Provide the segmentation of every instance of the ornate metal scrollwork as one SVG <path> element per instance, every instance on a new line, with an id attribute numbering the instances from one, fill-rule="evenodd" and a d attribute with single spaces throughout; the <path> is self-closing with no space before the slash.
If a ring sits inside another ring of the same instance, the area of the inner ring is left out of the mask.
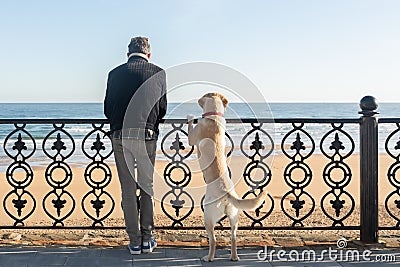
<path id="1" fill-rule="evenodd" d="M 6 171 L 6 177 L 8 182 L 14 189 L 6 195 L 3 201 L 3 206 L 5 211 L 14 221 L 14 226 L 23 226 L 25 225 L 24 221 L 34 213 L 36 206 L 36 201 L 34 197 L 26 188 L 32 183 L 34 174 L 27 160 L 36 152 L 36 145 L 35 140 L 29 132 L 25 128 L 25 124 L 20 125 L 14 124 L 15 128 L 5 139 L 4 144 L 4 150 L 8 157 L 9 157 L 15 161 L 9 165 Z M 25 177 L 21 179 L 15 176 L 17 172 L 23 172 Z M 15 140 L 12 146 L 12 140 Z"/>
<path id="2" fill-rule="evenodd" d="M 400 227 L 400 181 L 399 177 L 400 163 L 400 123 L 396 123 L 397 129 L 392 132 L 387 138 L 385 142 L 385 149 L 388 155 L 395 160 L 390 166 L 388 170 L 387 175 L 389 181 L 391 185 L 395 187 L 395 190 L 388 195 L 385 200 L 385 206 L 386 210 L 391 217 L 397 221 L 396 227 Z M 398 135 L 398 139 L 395 139 L 396 135 Z"/>
<path id="3" fill-rule="evenodd" d="M 332 226 L 344 226 L 343 221 L 351 215 L 355 207 L 355 203 L 354 198 L 344 189 L 350 182 L 352 177 L 351 168 L 343 161 L 347 158 L 352 155 L 355 148 L 354 142 L 350 135 L 342 129 L 344 124 L 342 123 L 335 125 L 333 122 L 331 125 L 333 129 L 327 132 L 322 138 L 320 144 L 321 152 L 331 161 L 324 167 L 323 174 L 324 182 L 332 189 L 325 193 L 321 199 L 321 209 L 326 216 L 333 221 Z M 346 149 L 344 145 L 344 137 L 349 141 L 350 147 Z M 339 171 L 342 177 L 339 179 L 335 179 L 334 171 L 335 172 Z M 330 146 L 325 145 L 330 136 L 334 136 L 331 139 Z M 332 153 L 327 152 L 327 147 Z"/>
<path id="4" fill-rule="evenodd" d="M 84 138 L 82 142 L 82 150 L 86 157 L 87 157 L 93 161 L 86 167 L 84 174 L 85 181 L 92 189 L 84 195 L 81 203 L 82 209 L 89 218 L 93 220 L 92 226 L 104 226 L 103 221 L 110 216 L 113 211 L 115 206 L 115 202 L 112 196 L 105 189 L 109 184 L 111 182 L 112 174 L 110 167 L 104 162 L 112 154 L 112 150 L 107 151 L 102 138 L 106 136 L 109 138 L 103 128 L 103 124 L 99 125 L 92 124 L 93 130 L 88 133 Z M 98 179 L 94 174 L 95 171 L 99 171 L 103 173 L 102 179 Z"/>
<path id="5" fill-rule="evenodd" d="M 274 142 L 272 138 L 262 127 L 262 122 L 258 125 L 251 123 L 252 129 L 241 139 L 240 148 L 242 152 L 250 161 L 245 167 L 243 175 L 245 183 L 251 188 L 241 197 L 244 199 L 248 197 L 254 197 L 261 193 L 270 182 L 272 177 L 271 169 L 265 161 L 272 153 L 274 149 Z M 245 215 L 252 220 L 251 227 L 259 226 L 262 227 L 262 221 L 266 219 L 272 212 L 274 207 L 274 201 L 271 195 L 268 194 L 269 203 L 265 200 L 263 204 L 255 210 L 255 216 L 252 215 L 245 211 L 244 212 Z M 251 143 L 249 150 L 255 152 L 247 154 L 245 146 L 244 148 L 245 141 L 252 137 L 254 134 L 254 139 Z M 256 171 L 262 171 L 262 179 L 256 179 L 253 176 Z M 260 137 L 260 134 L 266 138 L 266 142 L 269 146 L 266 148 L 265 144 Z M 264 213 L 261 212 L 264 207 Z"/>
<path id="6" fill-rule="evenodd" d="M 54 161 L 48 165 L 45 171 L 45 177 L 47 182 L 53 189 L 45 195 L 42 203 L 43 209 L 48 216 L 54 221 L 52 226 L 64 226 L 64 220 L 72 214 L 75 208 L 75 201 L 73 197 L 65 188 L 72 182 L 72 171 L 69 165 L 64 161 L 67 159 L 75 152 L 75 143 L 72 137 L 64 128 L 64 123 L 59 126 L 53 124 L 54 129 L 43 139 L 42 148 L 46 156 Z M 57 170 L 62 170 L 64 178 L 56 179 L 54 172 Z M 67 148 L 68 144 L 72 147 Z"/>
<path id="7" fill-rule="evenodd" d="M 305 219 L 315 210 L 315 201 L 313 198 L 305 189 L 310 183 L 312 179 L 312 170 L 305 161 L 308 158 L 312 155 L 315 149 L 315 142 L 308 132 L 303 129 L 304 123 L 297 125 L 292 122 L 293 129 L 286 134 L 283 138 L 281 144 L 282 151 L 292 162 L 287 165 L 284 171 L 284 179 L 287 185 L 293 188 L 285 194 L 283 196 L 281 200 L 281 207 L 284 214 L 292 220 L 293 220 L 292 227 L 298 226 L 304 226 L 303 221 Z M 299 179 L 294 179 L 295 171 L 299 170 L 305 175 Z M 285 206 L 285 200 L 289 200 L 292 209 L 287 209 Z M 304 139 L 308 139 L 310 144 L 311 145 L 306 146 L 307 143 L 304 143 Z M 286 143 L 290 137 L 293 141 L 290 145 Z"/>
<path id="8" fill-rule="evenodd" d="M 186 159 L 192 154 L 194 147 L 192 147 L 189 151 L 185 151 L 185 147 L 181 139 L 180 134 L 187 136 L 187 133 L 182 128 L 184 124 L 177 124 L 179 125 L 172 124 L 173 129 L 166 134 L 162 140 L 161 147 L 163 153 L 171 162 L 164 168 L 164 178 L 168 186 L 172 189 L 166 193 L 161 200 L 161 207 L 165 215 L 172 220 L 172 227 L 183 227 L 183 222 L 192 212 L 194 208 L 194 201 L 191 195 L 186 192 L 185 187 L 191 182 L 191 171 L 187 164 L 183 161 Z M 174 138 L 170 145 L 166 148 L 166 142 L 170 137 Z M 179 172 L 183 174 L 180 180 L 175 179 L 178 175 L 174 174 Z M 170 210 L 166 207 L 165 203 L 170 204 L 173 210 L 172 215 Z"/>

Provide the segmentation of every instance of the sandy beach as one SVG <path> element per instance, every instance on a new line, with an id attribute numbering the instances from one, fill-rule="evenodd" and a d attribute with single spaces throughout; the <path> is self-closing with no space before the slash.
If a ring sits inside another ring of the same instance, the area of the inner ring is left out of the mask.
<path id="1" fill-rule="evenodd" d="M 292 222 L 281 210 L 281 202 L 282 196 L 291 190 L 283 178 L 283 173 L 290 160 L 283 155 L 279 155 L 267 161 L 272 173 L 272 179 L 266 188 L 274 201 L 274 207 L 272 213 L 262 224 L 268 226 L 290 226 Z M 305 161 L 310 167 L 312 171 L 312 182 L 303 189 L 315 199 L 315 209 L 311 215 L 304 220 L 304 226 L 330 226 L 333 222 L 322 211 L 320 207 L 322 196 L 331 189 L 324 181 L 322 176 L 323 170 L 330 160 L 321 155 L 314 155 Z M 79 224 L 84 225 L 91 225 L 92 221 L 84 213 L 81 206 L 82 199 L 92 188 L 86 184 L 84 177 L 85 165 L 71 164 L 73 175 L 71 184 L 66 187 L 66 191 L 70 192 L 76 201 L 74 212 L 65 221 L 66 226 Z M 34 180 L 26 189 L 36 198 L 36 210 L 26 221 L 26 225 L 52 225 L 51 220 L 45 212 L 42 206 L 43 198 L 53 189 L 47 184 L 44 174 L 46 166 L 34 167 Z M 205 185 L 196 160 L 186 162 L 192 171 L 191 180 L 185 190 L 193 197 L 195 207 L 190 216 L 183 221 L 184 226 L 202 226 L 202 213 L 200 207 L 200 201 L 205 191 Z M 163 175 L 164 170 L 169 161 L 159 159 L 156 163 L 156 170 L 154 178 L 156 226 L 163 226 L 171 225 L 172 221 L 162 211 L 160 201 L 171 189 L 165 181 Z M 394 226 L 397 222 L 389 216 L 383 206 L 387 195 L 394 190 L 387 179 L 387 171 L 393 160 L 383 153 L 379 158 L 379 187 L 380 225 L 385 226 Z M 354 155 L 344 161 L 350 166 L 352 173 L 351 182 L 343 189 L 354 197 L 355 209 L 351 216 L 344 221 L 344 225 L 359 225 L 359 155 Z M 111 182 L 104 190 L 112 195 L 116 204 L 113 212 L 105 221 L 106 226 L 118 224 L 122 227 L 122 211 L 120 205 L 120 188 L 113 159 L 107 160 L 112 172 Z M 243 179 L 243 171 L 249 160 L 242 156 L 234 156 L 229 159 L 229 164 L 237 193 L 241 196 L 247 192 L 250 188 Z M 6 180 L 5 173 L 1 173 L 0 177 L 3 181 L 0 192 L 3 201 L 6 194 L 13 189 Z M 169 203 L 174 198 L 171 192 L 164 200 L 164 207 L 171 216 L 175 217 L 175 210 Z M 1 208 L 0 213 L 0 225 L 12 225 L 13 221 Z M 100 215 L 105 215 L 111 208 L 111 202 L 106 195 L 105 204 Z M 305 174 L 301 171 L 295 170 L 292 174 L 293 179 L 297 181 L 302 180 Z M 47 209 L 55 214 L 56 210 L 50 201 L 56 198 L 51 196 L 46 199 Z M 183 176 L 182 170 L 176 169 L 171 174 L 175 180 L 181 180 Z M 95 170 L 92 174 L 95 180 L 102 180 L 105 174 L 100 170 Z M 290 214 L 294 214 L 294 210 L 288 201 L 294 197 L 284 200 L 284 207 Z M 185 201 L 184 207 L 180 211 L 180 217 L 188 211 L 189 198 L 182 196 Z M 300 210 L 300 217 L 310 209 L 310 200 L 306 199 L 304 208 Z M 241 219 L 241 226 L 249 226 L 252 221 L 242 214 Z M 62 170 L 55 170 L 52 175 L 57 179 L 63 178 L 65 174 Z M 85 207 L 96 217 L 89 198 L 85 201 Z M 252 174 L 255 180 L 261 179 L 263 175 L 262 171 L 257 171 Z M 343 176 L 342 172 L 332 172 L 333 179 L 339 180 Z M 268 204 L 260 211 L 262 216 L 271 206 L 271 200 L 267 199 Z M 342 198 L 346 200 L 342 212 L 348 212 L 350 199 Z M 63 215 L 72 208 L 71 201 L 66 202 Z M 326 205 L 328 213 L 334 215 L 334 210 L 329 203 Z M 13 205 L 9 199 L 6 205 L 8 209 L 14 211 Z M 28 201 L 25 210 L 31 209 L 30 201 Z M 15 177 L 24 178 L 22 174 L 15 173 Z M 174 191 L 179 194 L 179 189 Z"/>

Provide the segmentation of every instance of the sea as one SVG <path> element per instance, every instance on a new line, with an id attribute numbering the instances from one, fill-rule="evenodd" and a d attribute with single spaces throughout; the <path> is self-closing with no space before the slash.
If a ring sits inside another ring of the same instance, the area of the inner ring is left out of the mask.
<path id="1" fill-rule="evenodd" d="M 345 118 L 359 118 L 360 106 L 356 103 L 249 103 L 230 103 L 225 114 L 225 118 Z M 102 103 L 0 103 L 0 119 L 104 119 Z M 192 114 L 196 117 L 200 117 L 202 112 L 197 103 L 169 103 L 166 118 L 175 119 L 185 119 L 187 114 Z M 35 138 L 37 145 L 37 154 L 36 159 L 49 160 L 41 151 L 42 147 L 41 142 L 54 128 L 50 125 L 26 125 L 26 130 Z M 83 154 L 77 151 L 81 148 L 79 144 L 92 129 L 91 125 L 77 125 L 66 125 L 65 128 L 74 139 L 76 144 L 76 152 L 78 156 L 74 161 L 78 162 L 82 161 Z M 307 124 L 302 128 L 313 137 L 316 145 L 315 153 L 321 153 L 319 146 L 322 136 L 333 128 L 330 124 Z M 293 129 L 292 124 L 269 124 L 264 128 L 272 138 L 274 143 L 279 145 L 286 133 Z M 0 168 L 8 164 L 9 158 L 4 151 L 5 147 L 4 143 L 7 136 L 15 129 L 13 124 L 0 124 Z M 238 147 L 244 135 L 251 129 L 251 125 L 239 124 L 228 124 L 227 129 L 236 147 Z M 400 103 L 380 103 L 378 109 L 380 118 L 400 118 Z M 386 124 L 379 126 L 379 152 L 385 152 L 384 144 L 388 135 L 396 129 L 396 125 Z M 346 124 L 343 128 L 355 141 L 354 153 L 358 153 L 359 128 L 357 124 Z M 161 125 L 161 139 L 171 131 L 171 125 Z M 344 146 L 350 147 L 352 142 L 343 137 Z M 251 146 L 251 139 L 246 142 Z M 289 145 L 294 140 L 288 140 Z M 235 153 L 241 153 L 239 148 Z M 160 160 L 164 155 L 158 155 Z M 172 141 L 175 136 L 170 135 Z M 273 153 L 282 153 L 278 150 Z"/>
<path id="2" fill-rule="evenodd" d="M 358 118 L 360 109 L 358 103 L 271 103 L 267 104 L 263 103 L 230 103 L 227 110 L 225 117 L 230 118 L 252 118 L 256 117 L 263 118 L 272 116 L 275 118 Z M 79 118 L 84 119 L 94 119 L 105 118 L 103 114 L 103 103 L 0 103 L 0 119 L 11 119 L 15 118 L 36 119 L 59 119 L 70 118 L 75 119 Z M 187 114 L 201 115 L 201 110 L 197 103 L 168 103 L 168 109 L 166 117 L 171 118 L 185 119 Z M 379 118 L 387 118 L 400 117 L 400 103 L 380 103 L 378 108 Z"/>

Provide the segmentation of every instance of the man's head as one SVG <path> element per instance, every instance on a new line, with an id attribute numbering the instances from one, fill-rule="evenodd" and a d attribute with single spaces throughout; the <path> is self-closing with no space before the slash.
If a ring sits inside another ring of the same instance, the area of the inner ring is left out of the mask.
<path id="1" fill-rule="evenodd" d="M 150 45 L 147 37 L 142 37 L 138 36 L 140 37 L 135 37 L 131 38 L 131 40 L 128 46 L 128 52 L 127 54 L 128 56 L 133 53 L 140 53 L 146 55 L 149 59 L 151 54 L 150 51 Z"/>

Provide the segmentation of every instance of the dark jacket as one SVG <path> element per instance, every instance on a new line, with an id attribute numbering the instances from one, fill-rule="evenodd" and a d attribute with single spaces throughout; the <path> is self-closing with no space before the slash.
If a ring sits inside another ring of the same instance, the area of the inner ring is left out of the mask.
<path id="1" fill-rule="evenodd" d="M 110 123 L 111 132 L 125 128 L 131 128 L 150 129 L 158 133 L 158 129 L 159 121 L 163 118 L 166 113 L 167 106 L 166 91 L 166 78 L 165 71 L 161 68 L 149 62 L 145 59 L 139 56 L 134 56 L 129 59 L 127 63 L 121 65 L 110 71 L 108 77 L 106 94 L 104 102 L 104 114 L 109 119 Z"/>

